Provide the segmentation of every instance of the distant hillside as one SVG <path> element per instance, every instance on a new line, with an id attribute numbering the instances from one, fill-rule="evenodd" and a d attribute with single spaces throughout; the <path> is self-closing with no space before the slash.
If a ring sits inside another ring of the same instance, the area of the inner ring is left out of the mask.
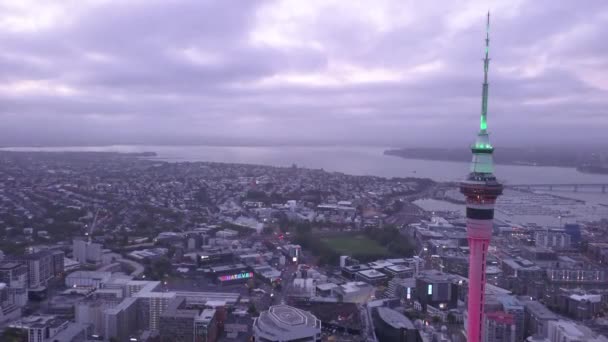
<path id="1" fill-rule="evenodd" d="M 532 149 L 516 148 L 497 148 L 494 153 L 494 159 L 497 164 L 524 165 L 575 167 L 588 172 L 599 170 L 606 170 L 606 168 L 599 166 L 604 164 L 606 157 L 599 152 L 581 151 L 575 149 L 541 148 Z M 467 149 L 416 148 L 404 148 L 387 150 L 383 154 L 413 159 L 467 162 L 471 160 L 471 151 Z"/>

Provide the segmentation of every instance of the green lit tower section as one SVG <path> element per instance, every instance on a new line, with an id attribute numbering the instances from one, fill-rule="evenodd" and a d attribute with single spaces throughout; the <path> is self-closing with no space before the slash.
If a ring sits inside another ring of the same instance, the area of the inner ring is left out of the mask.
<path id="1" fill-rule="evenodd" d="M 488 91 L 489 91 L 488 77 L 489 65 L 490 61 L 489 54 L 489 30 L 490 18 L 488 12 L 487 20 L 485 46 L 484 71 L 484 81 L 482 87 L 482 101 L 480 123 L 480 129 L 475 144 L 472 146 L 473 158 L 470 171 L 476 173 L 493 174 L 493 157 L 492 159 L 493 148 L 489 140 L 489 136 L 487 130 Z"/>
<path id="2" fill-rule="evenodd" d="M 483 332 L 486 274 L 487 251 L 491 240 L 493 228 L 494 207 L 497 197 L 502 194 L 503 186 L 495 179 L 492 154 L 494 150 L 490 143 L 487 128 L 489 49 L 489 12 L 488 15 L 486 33 L 486 43 L 484 63 L 484 81 L 482 91 L 482 106 L 480 124 L 480 129 L 475 142 L 471 147 L 473 156 L 469 174 L 460 185 L 460 190 L 466 198 L 466 214 L 467 236 L 469 247 L 469 263 L 466 330 L 467 329 L 467 342 L 481 342 L 484 336 Z"/>

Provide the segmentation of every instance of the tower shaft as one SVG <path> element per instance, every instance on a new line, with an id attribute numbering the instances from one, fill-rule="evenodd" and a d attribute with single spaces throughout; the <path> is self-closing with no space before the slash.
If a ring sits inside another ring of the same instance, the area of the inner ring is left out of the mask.
<path id="1" fill-rule="evenodd" d="M 487 131 L 488 74 L 489 64 L 489 12 L 488 14 L 486 36 L 486 45 L 484 63 L 484 81 L 482 89 L 482 106 L 480 122 L 480 129 L 476 141 L 471 148 L 473 156 L 469 175 L 460 185 L 460 190 L 466 198 L 467 236 L 470 250 L 467 316 L 467 342 L 481 342 L 483 337 L 483 309 L 485 301 L 486 267 L 487 253 L 493 229 L 494 205 L 497 197 L 502 194 L 502 185 L 498 182 L 493 174 L 493 148 L 489 140 L 489 135 Z"/>

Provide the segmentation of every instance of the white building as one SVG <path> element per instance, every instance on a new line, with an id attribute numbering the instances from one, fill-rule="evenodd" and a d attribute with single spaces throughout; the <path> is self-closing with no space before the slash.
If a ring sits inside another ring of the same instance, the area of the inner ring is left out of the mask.
<path id="1" fill-rule="evenodd" d="M 253 333 L 256 341 L 281 342 L 286 341 L 321 342 L 321 321 L 309 312 L 285 305 L 270 306 L 268 311 L 261 312 L 259 317 L 255 318 L 253 325 Z"/>
<path id="2" fill-rule="evenodd" d="M 112 272 L 86 271 L 77 271 L 69 274 L 65 279 L 65 283 L 67 287 L 92 287 L 99 288 L 101 287 L 110 280 L 112 276 Z"/>
<path id="3" fill-rule="evenodd" d="M 352 303 L 367 303 L 373 296 L 375 291 L 375 287 L 365 282 L 348 282 L 333 288 L 332 291 L 333 295 L 337 297 L 341 302 Z"/>
<path id="4" fill-rule="evenodd" d="M 232 238 L 236 238 L 238 236 L 238 232 L 234 230 L 230 229 L 225 229 L 217 232 L 216 232 L 215 236 L 218 238 L 228 239 Z"/>
<path id="5" fill-rule="evenodd" d="M 310 278 L 295 278 L 293 281 L 293 286 L 292 288 L 295 294 L 307 297 L 311 297 L 315 295 L 316 289 L 314 279 Z"/>

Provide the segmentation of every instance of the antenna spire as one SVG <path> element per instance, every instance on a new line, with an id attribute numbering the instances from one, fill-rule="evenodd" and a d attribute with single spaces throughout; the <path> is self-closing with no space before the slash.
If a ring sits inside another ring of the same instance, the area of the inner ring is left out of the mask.
<path id="1" fill-rule="evenodd" d="M 489 54 L 489 46 L 490 38 L 489 40 L 490 20 L 490 12 L 488 11 L 487 15 L 486 34 L 486 38 L 485 40 L 486 44 L 485 48 L 484 69 L 484 81 L 482 91 L 482 109 L 480 123 L 480 131 L 485 132 L 487 128 L 487 112 L 488 90 L 489 86 L 488 82 L 488 78 L 489 62 L 490 61 Z"/>

